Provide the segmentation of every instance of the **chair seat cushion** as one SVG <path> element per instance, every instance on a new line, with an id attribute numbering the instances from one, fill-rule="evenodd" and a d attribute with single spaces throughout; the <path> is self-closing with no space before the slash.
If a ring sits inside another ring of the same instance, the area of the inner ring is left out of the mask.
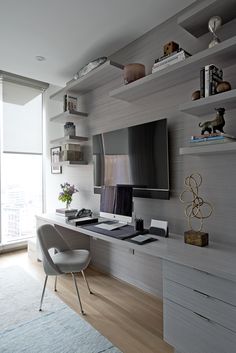
<path id="1" fill-rule="evenodd" d="M 88 250 L 68 250 L 70 251 L 59 252 L 51 256 L 53 261 L 63 274 L 64 273 L 79 272 L 87 267 L 90 261 L 90 254 Z"/>

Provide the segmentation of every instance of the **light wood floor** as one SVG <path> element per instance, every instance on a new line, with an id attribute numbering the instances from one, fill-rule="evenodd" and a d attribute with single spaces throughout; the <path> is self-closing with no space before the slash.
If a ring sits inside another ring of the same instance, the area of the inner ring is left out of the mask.
<path id="1" fill-rule="evenodd" d="M 139 290 L 134 287 L 89 268 L 86 271 L 86 275 L 94 295 L 89 295 L 84 282 L 80 275 L 78 283 L 84 309 L 86 313 L 85 319 L 124 353 L 173 353 L 173 349 L 162 340 L 162 302 L 156 298 Z M 43 284 L 44 274 L 41 263 L 35 262 L 29 259 L 26 251 L 19 251 L 0 255 L 0 268 L 13 265 L 19 265 Z M 56 294 L 60 298 L 74 310 L 80 314 L 74 287 L 71 276 L 61 276 L 58 280 L 58 291 Z M 49 277 L 49 288 L 53 290 L 53 279 Z"/>

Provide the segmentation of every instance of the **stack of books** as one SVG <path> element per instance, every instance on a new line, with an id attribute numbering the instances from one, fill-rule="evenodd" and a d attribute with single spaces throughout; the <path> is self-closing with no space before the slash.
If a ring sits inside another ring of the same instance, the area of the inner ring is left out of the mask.
<path id="1" fill-rule="evenodd" d="M 223 73 L 222 69 L 218 68 L 215 65 L 211 64 L 202 68 L 200 72 L 200 97 L 207 97 L 213 95 L 217 93 L 216 88 L 218 84 L 219 83 L 223 81 Z"/>
<path id="2" fill-rule="evenodd" d="M 71 219 L 75 217 L 78 211 L 77 209 L 71 209 L 63 208 L 61 209 L 56 209 L 56 215 L 58 215 L 64 217 L 66 219 Z"/>
<path id="3" fill-rule="evenodd" d="M 62 145 L 62 151 L 59 152 L 59 159 L 61 162 L 66 161 L 82 161 L 83 159 L 83 154 L 81 151 L 81 146 L 78 144 L 72 144 L 69 143 Z"/>
<path id="4" fill-rule="evenodd" d="M 192 55 L 188 53 L 184 50 L 185 49 L 180 48 L 179 49 L 170 54 L 166 55 L 163 56 L 155 60 L 155 62 L 152 68 L 152 73 L 163 69 L 169 66 L 179 62 L 185 59 L 190 56 Z"/>
<path id="5" fill-rule="evenodd" d="M 232 142 L 236 141 L 236 137 L 233 136 L 228 134 L 222 133 L 213 133 L 209 134 L 197 135 L 192 136 L 190 141 L 191 145 L 204 145 L 217 143 L 221 143 Z"/>
<path id="6" fill-rule="evenodd" d="M 65 95 L 64 96 L 64 112 L 69 111 L 67 110 L 74 112 L 72 111 L 77 111 L 77 98 L 69 95 L 67 94 Z"/>

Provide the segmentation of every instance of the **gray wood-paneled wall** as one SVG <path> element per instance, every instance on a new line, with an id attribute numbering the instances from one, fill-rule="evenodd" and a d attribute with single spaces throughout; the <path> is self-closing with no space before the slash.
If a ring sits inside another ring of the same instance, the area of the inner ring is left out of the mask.
<path id="1" fill-rule="evenodd" d="M 89 114 L 88 123 L 91 135 L 98 133 L 166 117 L 168 118 L 171 197 L 170 200 L 135 199 L 135 211 L 137 215 L 144 218 L 147 227 L 150 222 L 151 218 L 165 219 L 169 221 L 170 232 L 182 234 L 187 228 L 187 223 L 184 216 L 183 206 L 177 197 L 183 189 L 185 176 L 194 172 L 200 172 L 203 177 L 203 184 L 199 192 L 214 205 L 214 212 L 212 217 L 206 220 L 204 228 L 209 232 L 211 240 L 230 243 L 236 243 L 235 231 L 236 227 L 236 203 L 235 199 L 236 171 L 235 154 L 208 155 L 199 157 L 185 156 L 179 156 L 179 147 L 186 146 L 191 135 L 200 133 L 198 123 L 214 116 L 214 112 L 209 116 L 201 118 L 189 116 L 178 111 L 178 105 L 191 100 L 191 93 L 199 87 L 199 79 L 193 80 L 180 85 L 173 83 L 173 87 L 131 103 L 120 101 L 109 97 L 109 91 L 123 84 L 122 77 L 84 96 L 81 105 L 85 104 Z M 112 59 L 120 63 L 141 62 L 145 64 L 147 73 L 149 73 L 155 58 L 161 55 L 163 44 L 171 40 L 178 42 L 185 49 L 192 54 L 206 48 L 210 38 L 209 34 L 197 39 L 177 25 L 177 15 L 170 20 L 152 30 L 112 56 Z M 236 135 L 235 111 L 227 111 L 226 116 L 226 122 L 225 131 L 232 134 Z M 224 26 L 219 33 L 220 39 L 226 39 L 236 34 L 236 20 Z M 236 87 L 236 66 L 224 69 L 224 77 Z"/>
<path id="2" fill-rule="evenodd" d="M 204 224 L 204 230 L 208 232 L 211 240 L 229 244 L 236 244 L 236 202 L 235 198 L 236 178 L 236 171 L 235 154 L 208 155 L 199 157 L 179 156 L 179 147 L 186 146 L 191 135 L 200 133 L 198 125 L 200 121 L 206 121 L 208 117 L 199 118 L 186 115 L 178 111 L 179 104 L 189 101 L 194 90 L 199 89 L 199 80 L 193 80 L 180 85 L 173 83 L 173 87 L 144 98 L 132 103 L 123 102 L 109 97 L 109 91 L 123 84 L 122 76 L 84 96 L 80 100 L 81 110 L 88 111 L 87 126 L 91 134 L 103 132 L 141 123 L 168 117 L 171 200 L 157 200 L 136 198 L 134 203 L 136 215 L 145 219 L 145 226 L 149 226 L 151 218 L 168 220 L 170 232 L 181 234 L 188 228 L 183 209 L 178 197 L 184 186 L 184 178 L 191 173 L 198 172 L 203 176 L 203 183 L 199 193 L 214 205 L 213 215 Z M 177 15 L 163 24 L 155 28 L 112 56 L 113 60 L 123 64 L 135 62 L 140 62 L 146 64 L 146 72 L 150 73 L 155 58 L 162 55 L 162 47 L 167 42 L 173 40 L 179 43 L 181 47 L 193 54 L 206 48 L 210 40 L 209 33 L 198 39 L 196 39 L 177 25 Z M 91 246 L 94 264 L 111 273 L 156 294 L 160 294 L 161 288 L 161 278 L 158 274 L 162 266 L 153 262 L 153 268 L 159 278 L 158 284 L 154 284 L 151 291 L 153 277 L 149 279 L 150 263 L 139 256 L 131 265 L 131 255 L 123 253 L 122 249 L 116 248 L 108 249 L 108 244 L 96 243 Z M 84 201 L 89 200 L 90 206 L 95 211 L 99 211 L 99 196 L 93 194 L 93 188 L 91 184 L 93 169 L 88 166 L 85 172 L 83 168 L 83 177 L 79 179 L 82 200 L 84 191 Z M 235 111 L 227 111 L 225 132 L 236 135 Z M 236 34 L 236 20 L 223 27 L 218 34 L 222 40 Z M 225 78 L 236 87 L 236 66 L 224 70 Z M 149 280 L 140 284 L 143 279 L 136 276 L 141 266 L 143 266 L 142 277 L 148 276 Z M 109 262 L 105 260 L 104 252 L 111 254 Z M 91 152 L 88 156 L 92 164 Z M 122 261 L 127 264 L 122 266 Z M 210 117 L 214 117 L 213 111 Z M 130 266 L 130 272 L 126 272 Z"/>

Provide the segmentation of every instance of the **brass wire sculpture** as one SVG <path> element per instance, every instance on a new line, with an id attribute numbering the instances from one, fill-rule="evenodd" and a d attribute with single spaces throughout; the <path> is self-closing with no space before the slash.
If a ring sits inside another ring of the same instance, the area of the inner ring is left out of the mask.
<path id="1" fill-rule="evenodd" d="M 204 201 L 204 199 L 198 195 L 199 187 L 201 186 L 202 182 L 202 176 L 198 173 L 194 173 L 185 178 L 185 185 L 186 187 L 184 191 L 180 194 L 179 198 L 182 203 L 186 204 L 185 211 L 185 216 L 186 216 L 188 220 L 188 224 L 190 229 L 193 230 L 192 224 L 192 220 L 193 218 L 197 218 L 199 220 L 200 224 L 198 231 L 201 232 L 203 227 L 203 220 L 209 218 L 211 215 L 213 211 L 213 206 L 208 202 Z M 191 200 L 185 200 L 185 198 L 187 194 L 192 194 L 192 196 Z M 203 215 L 203 207 L 205 207 L 208 211 L 206 215 Z"/>

